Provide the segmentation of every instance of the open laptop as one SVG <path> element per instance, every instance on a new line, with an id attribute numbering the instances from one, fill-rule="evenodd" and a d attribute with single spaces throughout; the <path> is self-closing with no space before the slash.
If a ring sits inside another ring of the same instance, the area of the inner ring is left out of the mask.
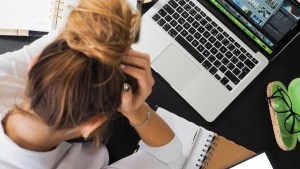
<path id="1" fill-rule="evenodd" d="M 268 64 L 270 60 L 274 59 L 299 33 L 299 26 L 300 10 L 298 1 L 286 0 L 159 0 L 143 15 L 138 44 L 133 44 L 133 49 L 143 51 L 149 53 L 152 61 L 152 68 L 158 73 L 207 121 L 212 122 L 246 87 Z"/>

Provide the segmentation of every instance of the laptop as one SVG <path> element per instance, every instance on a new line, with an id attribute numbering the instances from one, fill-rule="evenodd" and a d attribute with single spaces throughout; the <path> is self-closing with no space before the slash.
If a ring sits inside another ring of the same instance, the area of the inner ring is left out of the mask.
<path id="1" fill-rule="evenodd" d="M 140 30 L 139 41 L 133 45 L 133 49 L 149 53 L 151 58 L 152 68 L 168 82 L 173 89 L 197 111 L 206 121 L 211 122 L 215 120 L 223 111 L 259 74 L 269 63 L 273 59 L 299 34 L 299 28 L 300 8 L 299 2 L 291 0 L 158 0 L 142 17 L 142 22 Z"/>

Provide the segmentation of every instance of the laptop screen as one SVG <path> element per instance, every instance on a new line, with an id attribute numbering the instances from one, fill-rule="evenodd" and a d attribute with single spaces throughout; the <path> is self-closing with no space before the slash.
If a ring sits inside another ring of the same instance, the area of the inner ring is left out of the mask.
<path id="1" fill-rule="evenodd" d="M 299 2 L 294 2 L 290 0 L 208 0 L 232 21 L 244 32 L 266 53 L 270 55 L 274 55 L 276 53 L 282 48 L 300 31 L 297 25 L 300 18 L 300 11 Z"/>

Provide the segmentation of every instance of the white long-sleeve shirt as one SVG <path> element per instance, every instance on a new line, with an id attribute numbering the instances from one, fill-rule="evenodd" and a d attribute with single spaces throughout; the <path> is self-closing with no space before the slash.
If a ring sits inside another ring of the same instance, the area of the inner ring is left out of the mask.
<path id="1" fill-rule="evenodd" d="M 108 166 L 109 156 L 105 145 L 101 145 L 99 150 L 95 153 L 91 153 L 89 143 L 71 143 L 63 142 L 54 149 L 47 152 L 33 152 L 20 147 L 16 144 L 4 133 L 2 123 L 0 124 L 0 168 L 11 169 L 15 169 L 19 168 L 26 169 L 50 169 L 54 168 L 61 169 L 98 169 L 100 168 L 111 169 L 173 169 L 180 168 L 179 163 L 182 153 L 180 140 L 176 136 L 167 144 L 161 147 L 153 147 L 147 146 L 144 142 L 140 141 L 140 148 L 138 152 L 120 160 Z M 10 52 L 0 55 L 0 121 L 2 120 L 6 113 L 13 105 L 18 103 L 22 100 L 26 82 L 26 76 L 28 72 L 28 67 L 33 57 L 37 55 L 50 43 L 54 40 L 59 31 L 55 31 L 48 34 L 19 50 L 14 52 Z"/>

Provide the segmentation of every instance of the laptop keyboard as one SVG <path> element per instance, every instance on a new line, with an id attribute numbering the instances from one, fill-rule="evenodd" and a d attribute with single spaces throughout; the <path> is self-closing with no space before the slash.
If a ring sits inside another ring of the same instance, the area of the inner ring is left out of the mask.
<path id="1" fill-rule="evenodd" d="M 152 18 L 159 25 L 184 48 L 200 63 L 223 85 L 230 91 L 258 64 L 258 61 L 250 54 L 237 42 L 229 35 L 208 16 L 196 6 L 196 4 L 189 0 L 170 0 L 160 9 L 158 11 Z"/>

